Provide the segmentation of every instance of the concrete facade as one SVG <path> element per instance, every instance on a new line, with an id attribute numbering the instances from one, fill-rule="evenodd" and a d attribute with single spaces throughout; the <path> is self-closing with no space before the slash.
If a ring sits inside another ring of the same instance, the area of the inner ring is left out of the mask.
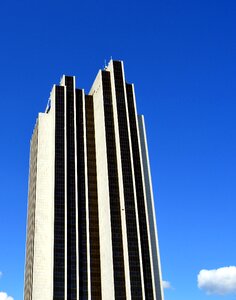
<path id="1" fill-rule="evenodd" d="M 24 300 L 58 300 L 101 299 L 106 300 L 125 299 L 129 300 L 144 299 L 164 300 L 163 293 L 159 249 L 147 143 L 143 116 L 137 114 L 134 86 L 126 83 L 123 62 L 111 60 L 105 69 L 99 71 L 88 95 L 75 87 L 75 77 L 63 76 L 59 86 L 54 86 L 51 93 L 49 105 L 44 113 L 39 114 L 31 142 L 26 255 Z"/>

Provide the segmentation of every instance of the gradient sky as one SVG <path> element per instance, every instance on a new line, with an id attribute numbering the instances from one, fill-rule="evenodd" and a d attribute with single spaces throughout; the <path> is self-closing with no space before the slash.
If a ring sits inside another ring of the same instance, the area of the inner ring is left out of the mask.
<path id="1" fill-rule="evenodd" d="M 52 85 L 59 82 L 62 74 L 77 76 L 77 86 L 88 91 L 98 70 L 111 58 L 124 61 L 127 81 L 135 84 L 138 112 L 145 115 L 155 199 L 163 275 L 163 279 L 170 282 L 171 288 L 165 290 L 165 300 L 236 300 L 236 294 L 221 296 L 215 294 L 207 296 L 206 289 L 199 289 L 197 285 L 197 275 L 203 269 L 211 270 L 236 265 L 236 217 L 236 119 L 236 0 L 128 0 L 110 1 L 60 0 L 0 1 L 0 110 L 0 273 L 0 291 L 18 300 L 23 299 L 23 288 L 28 176 L 29 142 L 38 112 L 45 109 Z M 231 290 L 236 290 L 236 278 L 233 274 Z M 0 300 L 7 300 L 6 295 L 0 293 Z"/>

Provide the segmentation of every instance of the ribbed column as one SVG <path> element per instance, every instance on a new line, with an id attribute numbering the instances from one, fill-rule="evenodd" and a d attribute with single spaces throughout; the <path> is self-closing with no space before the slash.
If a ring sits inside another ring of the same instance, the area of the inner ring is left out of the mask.
<path id="1" fill-rule="evenodd" d="M 54 200 L 54 257 L 53 292 L 53 300 L 64 300 L 66 291 L 65 290 L 65 284 L 66 280 L 65 275 L 65 268 L 66 260 L 65 255 L 66 251 L 65 236 L 65 210 L 66 196 L 65 173 L 65 164 L 66 166 L 65 156 L 65 89 L 63 86 L 56 86 L 55 97 L 55 177 Z"/>
<path id="2" fill-rule="evenodd" d="M 74 109 L 74 88 L 74 77 L 65 76 L 66 96 L 66 136 L 67 158 L 67 223 L 67 296 L 68 300 L 77 300 L 77 277 L 76 268 L 77 264 L 76 249 L 76 192 L 75 169 L 75 129 L 74 116 L 75 118 Z"/>
<path id="3" fill-rule="evenodd" d="M 126 84 L 126 88 L 130 126 L 132 146 L 133 161 L 135 178 L 136 194 L 138 207 L 139 221 L 139 225 L 141 241 L 142 258 L 143 266 L 144 281 L 145 291 L 145 296 L 147 300 L 155 299 L 153 288 L 153 274 L 151 256 L 149 240 L 150 238 L 149 234 L 148 219 L 146 203 L 146 197 L 144 187 L 144 180 L 143 176 L 139 137 L 139 130 L 137 122 L 136 106 L 135 103 L 133 87 L 131 84 Z"/>
<path id="4" fill-rule="evenodd" d="M 119 134 L 119 139 L 121 160 L 123 184 L 124 199 L 125 205 L 126 226 L 127 230 L 127 237 L 128 249 L 130 277 L 131 295 L 132 299 L 143 299 L 144 294 L 143 285 L 140 242 L 139 234 L 137 206 L 136 201 L 135 188 L 134 173 L 132 157 L 131 138 L 129 128 L 129 118 L 127 108 L 125 87 L 124 85 L 123 68 L 122 63 L 118 61 L 112 61 L 108 67 L 108 70 L 111 71 L 112 77 L 112 84 L 114 89 L 115 95 L 114 94 L 115 99 Z"/>
<path id="5" fill-rule="evenodd" d="M 162 286 L 162 277 L 160 261 L 160 255 L 158 243 L 158 238 L 156 222 L 155 213 L 154 203 L 151 178 L 149 158 L 148 151 L 144 118 L 141 114 L 138 117 L 138 121 L 140 138 L 142 157 L 145 185 L 146 197 L 148 213 L 149 226 L 150 230 L 151 244 L 151 249 L 153 264 L 153 269 L 155 286 L 156 298 L 158 300 L 163 300 L 164 298 Z"/>
<path id="6" fill-rule="evenodd" d="M 88 269 L 87 238 L 87 217 L 88 213 L 86 209 L 85 170 L 86 166 L 85 157 L 85 131 L 84 108 L 84 91 L 77 89 L 76 92 L 76 124 L 77 156 L 77 175 L 78 181 L 77 188 L 78 200 L 77 198 L 78 216 L 77 222 L 78 224 L 78 261 L 79 295 L 79 299 L 88 299 Z"/>
<path id="7" fill-rule="evenodd" d="M 102 80 L 103 98 L 104 116 L 106 139 L 106 148 L 107 160 L 109 189 L 110 209 L 111 228 L 112 236 L 113 269 L 114 277 L 115 299 L 126 300 L 125 274 L 124 267 L 124 262 L 123 239 L 122 235 L 121 212 L 121 208 L 119 191 L 118 172 L 117 161 L 116 146 L 114 124 L 112 97 L 111 88 L 110 73 L 106 71 L 102 71 Z"/>
<path id="8" fill-rule="evenodd" d="M 38 120 L 35 126 L 34 131 L 31 139 L 30 152 L 30 163 L 29 182 L 28 203 L 27 226 L 27 232 L 26 253 L 25 276 L 24 296 L 24 300 L 32 300 L 33 282 L 34 256 L 34 249 L 35 227 L 35 217 L 36 195 L 37 169 L 38 141 Z"/>
<path id="9" fill-rule="evenodd" d="M 102 299 L 101 292 L 101 276 L 100 253 L 99 221 L 98 202 L 97 180 L 96 157 L 95 142 L 94 119 L 94 115 L 93 96 L 86 96 L 85 99 L 86 123 L 86 133 L 87 165 L 87 173 L 88 195 L 89 222 L 90 261 L 90 273 L 91 299 Z"/>
<path id="10" fill-rule="evenodd" d="M 102 299 L 107 300 L 113 300 L 115 296 L 114 285 L 114 270 L 113 265 L 112 244 L 111 213 L 109 187 L 109 178 L 106 136 L 106 130 L 104 110 L 104 102 L 101 71 L 100 71 L 97 76 L 90 92 L 93 96 L 94 112 L 95 147 L 96 159 L 97 181 L 98 202 L 99 224 L 100 253 L 101 269 L 101 277 Z"/>

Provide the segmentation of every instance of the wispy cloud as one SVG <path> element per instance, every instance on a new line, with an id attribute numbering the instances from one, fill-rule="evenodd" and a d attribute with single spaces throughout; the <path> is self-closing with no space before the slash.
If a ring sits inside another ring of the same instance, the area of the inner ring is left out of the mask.
<path id="1" fill-rule="evenodd" d="M 224 267 L 216 269 L 208 270 L 204 270 L 206 269 L 201 270 L 198 275 L 198 286 L 199 288 L 204 290 L 208 294 L 216 294 L 220 295 L 231 294 L 235 294 L 236 292 L 236 266 L 230 266 L 228 267 Z"/>
<path id="2" fill-rule="evenodd" d="M 162 283 L 164 289 L 170 289 L 171 287 L 171 285 L 169 281 L 167 281 L 163 280 Z"/>
<path id="3" fill-rule="evenodd" d="M 0 270 L 0 278 L 1 278 L 3 274 Z"/>
<path id="4" fill-rule="evenodd" d="M 0 300 L 15 300 L 13 298 L 7 295 L 8 294 L 4 292 L 0 292 Z"/>

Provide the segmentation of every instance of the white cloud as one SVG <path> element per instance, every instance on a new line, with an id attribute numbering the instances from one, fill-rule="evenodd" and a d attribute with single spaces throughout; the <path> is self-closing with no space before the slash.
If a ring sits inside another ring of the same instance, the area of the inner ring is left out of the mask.
<path id="1" fill-rule="evenodd" d="M 198 286 L 199 288 L 204 290 L 209 294 L 216 294 L 220 295 L 231 294 L 235 294 L 236 292 L 236 266 L 229 266 L 211 270 L 206 270 L 204 269 L 199 272 L 198 277 Z"/>
<path id="2" fill-rule="evenodd" d="M 172 288 L 171 287 L 171 285 L 169 281 L 167 281 L 163 280 L 162 283 L 163 288 L 166 289 Z"/>
<path id="3" fill-rule="evenodd" d="M 0 270 L 0 278 L 1 278 L 3 274 Z"/>
<path id="4" fill-rule="evenodd" d="M 0 292 L 0 300 L 15 300 L 13 298 L 7 295 L 8 294 L 4 292 Z"/>

